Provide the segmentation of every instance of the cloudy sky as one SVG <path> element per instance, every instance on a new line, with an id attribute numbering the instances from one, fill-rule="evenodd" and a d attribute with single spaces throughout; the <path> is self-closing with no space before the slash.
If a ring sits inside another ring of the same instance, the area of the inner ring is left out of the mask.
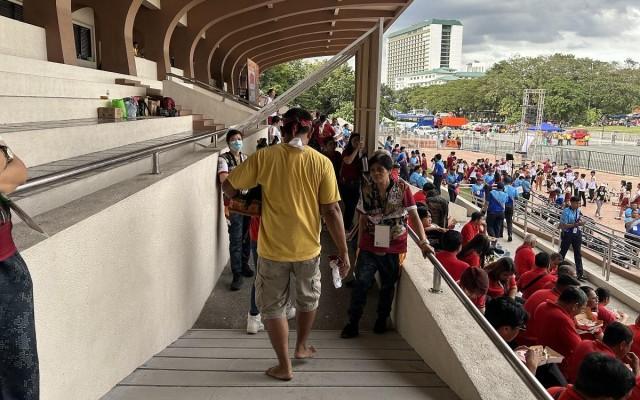
<path id="1" fill-rule="evenodd" d="M 464 63 L 476 60 L 488 65 L 515 55 L 531 56 L 561 52 L 608 61 L 623 61 L 627 58 L 633 58 L 640 62 L 640 0 L 431 0 L 415 0 L 388 32 L 392 32 L 429 18 L 448 18 L 461 20 L 464 25 L 464 46 L 463 51 Z"/>

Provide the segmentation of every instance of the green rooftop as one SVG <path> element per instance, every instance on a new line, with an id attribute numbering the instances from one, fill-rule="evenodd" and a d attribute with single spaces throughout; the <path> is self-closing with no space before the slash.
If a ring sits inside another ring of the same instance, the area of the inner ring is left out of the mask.
<path id="1" fill-rule="evenodd" d="M 401 30 L 392 33 L 387 37 L 393 38 L 409 32 L 415 31 L 423 28 L 432 24 L 437 25 L 453 25 L 460 26 L 464 25 L 458 20 L 448 19 L 439 19 L 435 18 L 433 19 L 429 19 L 419 23 L 410 26 Z"/>

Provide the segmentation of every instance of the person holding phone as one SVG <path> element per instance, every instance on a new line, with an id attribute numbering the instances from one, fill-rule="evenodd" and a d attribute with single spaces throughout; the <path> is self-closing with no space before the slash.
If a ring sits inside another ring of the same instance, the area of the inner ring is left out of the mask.
<path id="1" fill-rule="evenodd" d="M 587 280 L 584 276 L 581 253 L 582 237 L 581 228 L 585 223 L 582 219 L 582 214 L 580 210 L 580 198 L 574 196 L 570 198 L 570 205 L 564 209 L 560 219 L 561 236 L 560 253 L 564 259 L 570 247 L 573 249 L 574 257 L 574 261 L 576 266 L 577 278 L 582 281 Z"/>

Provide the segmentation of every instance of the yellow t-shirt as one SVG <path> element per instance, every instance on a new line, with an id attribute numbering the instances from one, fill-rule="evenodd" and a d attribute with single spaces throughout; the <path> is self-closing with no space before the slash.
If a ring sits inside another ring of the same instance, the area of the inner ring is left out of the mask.
<path id="1" fill-rule="evenodd" d="M 330 160 L 320 153 L 307 146 L 301 149 L 284 144 L 279 144 L 257 152 L 233 170 L 227 179 L 235 189 L 249 189 L 258 185 L 262 185 L 262 215 L 258 241 L 258 254 L 265 259 L 282 262 L 294 262 L 312 259 L 320 254 L 320 241 L 321 219 L 319 205 L 337 203 L 340 199 L 335 173 Z"/>

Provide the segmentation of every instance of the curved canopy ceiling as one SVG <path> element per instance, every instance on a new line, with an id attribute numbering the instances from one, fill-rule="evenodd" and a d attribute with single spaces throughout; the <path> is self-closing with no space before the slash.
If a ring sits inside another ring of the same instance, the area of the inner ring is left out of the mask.
<path id="1" fill-rule="evenodd" d="M 186 75 L 202 80 L 213 78 L 219 83 L 229 82 L 233 85 L 248 59 L 253 59 L 262 70 L 293 59 L 337 54 L 382 19 L 387 29 L 413 0 L 236 0 L 223 2 L 216 0 L 162 0 L 160 9 L 153 10 L 141 8 L 136 19 L 136 31 L 153 30 L 158 45 L 145 43 L 145 50 L 151 46 L 150 56 L 163 64 L 165 70 L 170 69 L 169 62 L 173 56 L 178 67 L 183 69 Z M 186 15 L 186 26 L 179 25 Z M 159 55 L 154 54 L 154 48 L 161 50 Z"/>

